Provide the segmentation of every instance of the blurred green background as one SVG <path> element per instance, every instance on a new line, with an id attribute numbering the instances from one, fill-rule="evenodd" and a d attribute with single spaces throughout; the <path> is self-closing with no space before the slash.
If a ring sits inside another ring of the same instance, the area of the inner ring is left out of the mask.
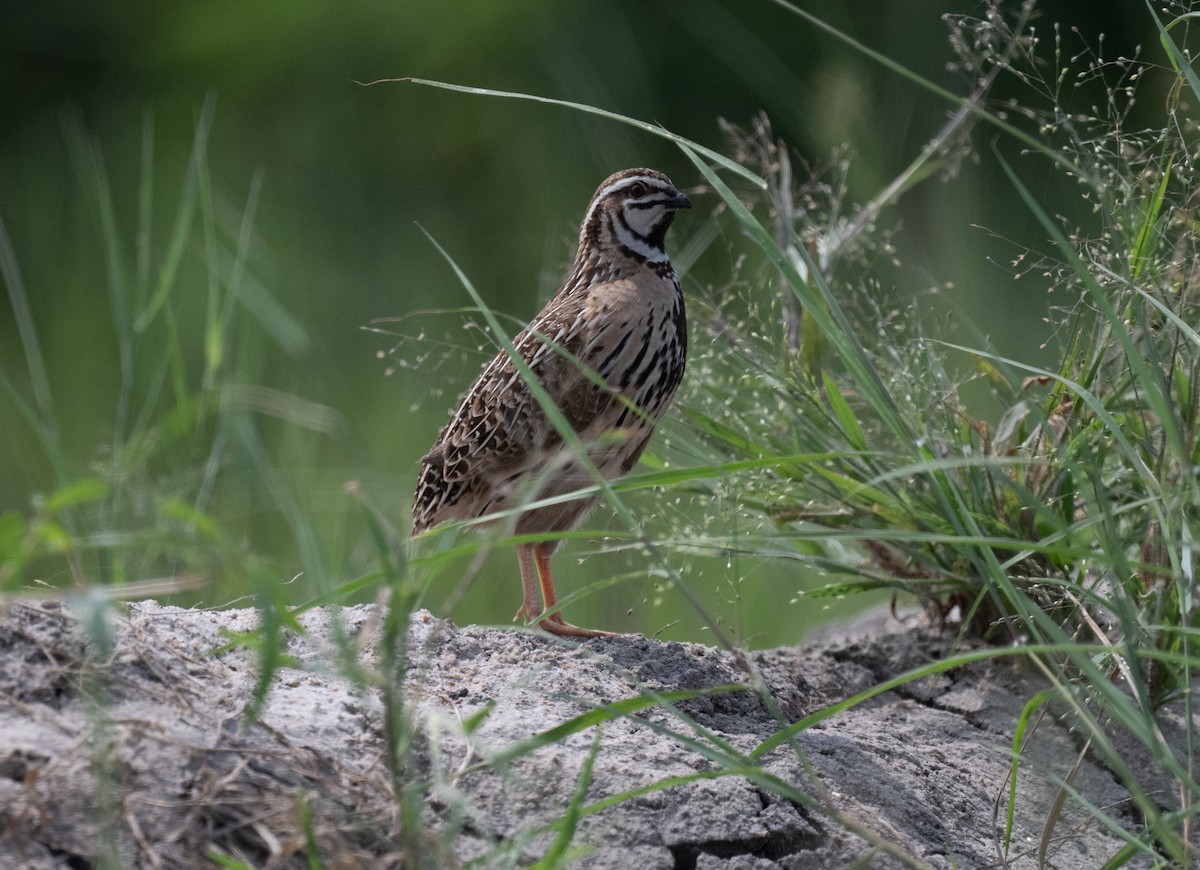
<path id="1" fill-rule="evenodd" d="M 0 513 L 11 516 L 7 542 L 27 534 L 46 498 L 74 477 L 105 476 L 122 495 L 66 530 L 89 539 L 75 554 L 75 578 L 125 583 L 197 568 L 161 543 L 163 494 L 206 509 L 227 539 L 222 558 L 201 565 L 202 587 L 170 600 L 219 604 L 258 588 L 252 577 L 301 578 L 280 593 L 296 603 L 369 571 L 376 564 L 358 504 L 343 489 L 353 479 L 405 535 L 417 461 L 488 354 L 477 333 L 463 330 L 470 298 L 421 228 L 445 248 L 495 309 L 524 320 L 552 294 L 571 256 L 579 217 L 596 184 L 613 170 L 640 164 L 661 168 L 686 190 L 698 182 L 693 167 L 672 145 L 619 124 L 566 109 L 371 80 L 409 75 L 579 101 L 651 121 L 717 149 L 726 149 L 718 118 L 746 128 L 761 110 L 799 157 L 819 166 L 844 144 L 853 156 L 848 202 L 865 202 L 904 168 L 945 121 L 951 107 L 772 3 L 758 0 L 334 3 L 10 3 L 0 37 L 0 214 L 10 252 L 0 257 L 9 294 L 0 306 Z M 903 267 L 887 278 L 908 295 L 940 288 L 946 319 L 969 318 L 1006 354 L 1034 362 L 1051 353 L 1044 286 L 1012 281 L 1010 242 L 1038 244 L 1041 236 L 991 157 L 992 129 L 979 129 L 975 154 L 954 180 L 925 183 L 884 215 Z M 863 602 L 794 601 L 797 591 L 823 581 L 785 563 L 748 564 L 681 556 L 685 580 L 723 624 L 756 647 L 793 642 L 809 627 Z M 179 401 L 177 379 L 203 394 L 208 307 L 231 272 L 248 202 L 255 205 L 239 292 L 219 354 L 224 382 L 241 386 L 254 431 L 241 441 L 212 422 L 181 434 L 132 475 L 109 464 L 118 435 L 167 416 Z M 642 554 L 595 554 L 596 546 L 577 540 L 555 559 L 564 592 L 614 574 L 630 580 L 572 605 L 568 616 L 578 623 L 705 641 L 700 621 L 676 592 L 647 577 Z M 879 52 L 963 95 L 972 84 L 952 70 L 944 13 L 980 14 L 980 4 L 905 0 L 799 4 Z M 185 237 L 171 298 L 172 325 L 159 313 L 126 363 L 130 423 L 117 424 L 123 370 L 112 286 L 122 286 L 130 320 L 144 310 L 169 251 L 204 106 L 212 112 L 206 151 L 212 227 L 196 216 Z M 1158 40 L 1140 2 L 1041 3 L 1039 34 L 1061 21 L 1068 53 L 1099 44 L 1113 57 Z M 460 622 L 504 623 L 519 601 L 515 558 L 495 551 L 467 589 L 443 572 L 422 603 Z M 12 299 L 18 274 L 45 362 L 61 456 L 58 463 L 20 405 L 39 406 Z M 698 296 L 721 292 L 741 241 L 721 234 L 690 263 L 684 289 Z M 67 559 L 43 549 L 3 589 L 73 582 Z M 1018 147 L 999 139 L 1054 212 L 1079 207 L 1053 200 L 1056 176 L 1043 162 L 1020 164 Z M 701 196 L 672 233 L 679 252 L 718 206 Z M 97 165 L 114 205 L 108 230 L 96 191 Z M 155 349 L 173 341 L 187 363 L 180 373 Z M 220 474 L 206 478 L 205 461 L 216 456 Z M 685 428 L 676 414 L 664 428 Z"/>

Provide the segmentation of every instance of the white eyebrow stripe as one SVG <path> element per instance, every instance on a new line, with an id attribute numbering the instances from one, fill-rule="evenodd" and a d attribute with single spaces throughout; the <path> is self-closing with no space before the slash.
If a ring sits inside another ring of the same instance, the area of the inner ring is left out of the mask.
<path id="1" fill-rule="evenodd" d="M 582 226 L 587 226 L 592 218 L 595 211 L 604 200 L 615 191 L 638 182 L 654 188 L 657 193 L 663 189 L 663 182 L 658 179 L 640 175 L 623 178 L 597 191 L 587 212 L 582 222 Z"/>

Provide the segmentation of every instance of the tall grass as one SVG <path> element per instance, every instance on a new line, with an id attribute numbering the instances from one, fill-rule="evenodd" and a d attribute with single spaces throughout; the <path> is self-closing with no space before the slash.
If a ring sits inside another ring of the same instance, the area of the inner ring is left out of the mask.
<path id="1" fill-rule="evenodd" d="M 850 578 L 824 591 L 839 596 L 880 586 L 913 595 L 963 631 L 1015 645 L 1044 676 L 1051 694 L 1030 700 L 1014 743 L 1013 778 L 1020 777 L 1024 731 L 1048 696 L 1065 705 L 1086 746 L 1128 789 L 1144 824 L 1129 832 L 1101 807 L 1085 808 L 1127 841 L 1112 867 L 1137 858 L 1188 864 L 1198 795 L 1191 694 L 1195 665 L 1194 532 L 1200 506 L 1197 373 L 1200 366 L 1194 212 L 1196 129 L 1184 109 L 1200 97 L 1180 38 L 1193 13 L 1161 24 L 1161 61 L 1103 61 L 1085 51 L 1069 58 L 1060 27 L 1049 45 L 1027 28 L 1032 3 L 1010 16 L 997 3 L 983 19 L 952 18 L 953 42 L 978 85 L 931 147 L 868 206 L 856 210 L 840 200 L 841 178 L 796 178 L 786 146 L 771 138 L 768 124 L 734 142 L 740 169 L 726 178 L 727 162 L 665 131 L 695 166 L 757 254 L 745 268 L 757 289 L 740 305 L 711 306 L 698 321 L 713 352 L 698 359 L 682 411 L 691 426 L 691 465 L 639 475 L 612 488 L 617 491 L 668 485 L 719 500 L 736 491 L 741 519 L 730 536 L 700 529 L 660 541 L 668 549 L 805 561 Z M 869 265 L 889 247 L 877 226 L 894 198 L 968 154 L 999 162 L 1047 243 L 1019 254 L 1018 273 L 1037 275 L 1054 291 L 1060 364 L 1051 368 L 927 333 L 921 309 L 884 295 Z M 962 134 L 978 120 L 1018 139 L 1021 164 L 1042 163 L 1071 180 L 1090 212 L 1074 224 L 1026 184 L 1011 158 L 969 144 Z M 1138 90 L 1173 70 L 1164 111 L 1152 128 L 1128 130 L 1128 111 Z M 1131 736 L 1175 786 L 1172 796 L 1148 794 L 1144 778 L 1120 748 Z M 1177 701 L 1187 723 L 1182 743 L 1168 743 L 1158 723 L 1159 710 Z M 1027 99 L 989 105 L 986 86 L 1000 77 L 1026 87 Z M 1075 79 L 1101 89 L 1104 99 L 1092 110 L 1073 105 Z M 984 385 L 997 415 L 985 416 L 963 396 L 965 384 Z M 1080 798 L 1068 779 L 1043 835 L 1042 857 L 1063 804 Z M 783 728 L 781 738 L 813 724 L 807 720 Z M 497 97 L 518 95 L 427 83 Z M 950 100 L 945 93 L 906 70 L 903 74 Z"/>
<path id="2" fill-rule="evenodd" d="M 105 599 L 153 596 L 184 602 L 228 602 L 249 597 L 265 612 L 267 626 L 283 626 L 297 594 L 288 585 L 302 575 L 301 589 L 323 590 L 330 584 L 326 565 L 338 555 L 324 549 L 310 515 L 314 492 L 297 462 L 284 474 L 290 443 L 277 432 L 290 427 L 311 441 L 336 432 L 343 423 L 332 409 L 259 384 L 244 347 L 265 337 L 286 353 L 306 341 L 302 330 L 271 291 L 253 278 L 252 228 L 263 180 L 251 178 L 240 207 L 214 189 L 208 166 L 208 141 L 217 102 L 211 96 L 197 111 L 193 149 L 180 178 L 167 184 L 155 155 L 154 120 L 148 115 L 143 128 L 134 225 L 125 226 L 101 147 L 72 115 L 64 122 L 64 138 L 74 171 L 75 195 L 103 255 L 99 269 L 112 324 L 95 323 L 95 333 L 110 331 L 116 346 L 115 394 L 100 437 L 79 450 L 80 438 L 63 436 L 87 420 L 85 409 L 60 405 L 31 312 L 30 293 L 51 296 L 50 288 L 26 287 L 15 251 L 0 223 L 0 269 L 18 328 L 26 372 L 0 372 L 0 398 L 15 408 L 42 455 L 27 470 L 36 487 L 27 507 L 0 514 L 0 592 L 7 596 L 64 593 L 77 597 L 82 613 L 104 608 L 93 592 Z M 264 697 L 279 658 L 278 631 L 265 631 L 260 639 L 264 665 L 257 701 Z M 164 218 L 154 212 L 161 187 L 178 193 L 173 212 Z M 281 540 L 263 531 L 282 524 L 284 547 L 267 542 Z M 354 510 L 353 500 L 345 496 L 345 515 Z M 154 233 L 161 226 L 169 228 L 164 239 Z"/>
<path id="3" fill-rule="evenodd" d="M 980 20 L 952 19 L 952 39 L 974 83 L 958 98 L 855 44 L 850 45 L 947 100 L 952 119 L 902 175 L 861 208 L 844 201 L 846 162 L 824 176 L 800 170 L 765 122 L 748 133 L 732 131 L 727 155 L 599 108 L 524 95 L 421 81 L 485 97 L 527 99 L 609 118 L 675 142 L 725 208 L 701 233 L 708 243 L 732 231 L 745 249 L 728 299 L 694 303 L 693 328 L 703 333 L 671 450 L 648 455 L 648 471 L 580 493 L 604 496 L 623 526 L 613 547 L 639 547 L 653 568 L 701 610 L 676 561 L 683 552 L 805 562 L 839 577 L 822 594 L 845 596 L 880 587 L 925 604 L 940 620 L 1004 645 L 922 667 L 797 722 L 788 722 L 754 673 L 747 678 L 779 720 L 779 732 L 750 751 L 738 750 L 678 710 L 691 693 L 637 696 L 584 714 L 487 761 L 495 767 L 612 718 L 656 704 L 672 714 L 671 735 L 714 763 L 703 775 L 745 776 L 775 794 L 825 812 L 907 864 L 921 862 L 818 803 L 813 790 L 768 774 L 760 759 L 809 727 L 892 687 L 984 657 L 1020 656 L 1044 675 L 1046 690 L 1030 699 L 1013 737 L 1013 782 L 1024 774 L 1023 746 L 1036 737 L 1036 713 L 1050 697 L 1066 710 L 1086 746 L 1127 788 L 1143 822 L 1136 831 L 1062 782 L 1062 804 L 1076 801 L 1127 844 L 1109 862 L 1189 863 L 1198 801 L 1192 697 L 1198 626 L 1194 582 L 1200 458 L 1195 208 L 1197 133 L 1183 106 L 1200 98 L 1185 46 L 1192 9 L 1158 25 L 1163 42 L 1153 61 L 1070 58 L 1059 29 L 1048 42 L 1033 37 L 1026 3 L 1011 16 L 997 4 Z M 132 594 L 175 592 L 233 578 L 264 611 L 264 630 L 247 639 L 262 651 L 261 702 L 281 660 L 279 634 L 301 609 L 376 590 L 389 599 L 381 672 L 367 673 L 347 654 L 344 671 L 383 696 L 389 764 L 406 853 L 413 865 L 453 849 L 422 835 L 422 796 L 438 784 L 417 761 L 422 738 L 403 685 L 406 616 L 436 578 L 461 575 L 463 561 L 518 541 L 503 530 L 466 539 L 458 526 L 431 534 L 409 559 L 401 531 L 356 488 L 380 570 L 347 581 L 336 571 L 307 503 L 263 429 L 269 417 L 320 434 L 340 425 L 331 410 L 255 385 L 239 365 L 239 324 L 250 318 L 280 346 L 303 338 L 270 291 L 249 280 L 259 182 L 253 179 L 232 221 L 213 188 L 206 157 L 212 102 L 198 114 L 194 147 L 165 244 L 155 241 L 153 127 L 146 123 L 136 228 L 121 229 L 99 148 L 77 127 L 67 132 L 80 189 L 97 221 L 119 362 L 119 384 L 105 448 L 74 456 L 61 438 L 69 411 L 56 405 L 18 260 L 0 223 L 0 269 L 15 316 L 27 370 L 20 379 L 0 371 L 0 390 L 43 449 L 52 486 L 25 509 L 0 515 L 0 590 L 8 594 L 31 578 L 31 566 L 63 565 L 76 591 L 104 582 Z M 1060 363 L 1049 367 L 930 333 L 920 305 L 887 297 L 874 266 L 897 256 L 884 225 L 894 201 L 967 157 L 1000 161 L 1046 245 L 1019 253 L 1020 269 L 1053 287 Z M 729 510 L 731 533 L 688 517 L 667 534 L 645 526 L 624 498 L 703 496 Z M 1021 179 L 1029 163 L 1068 177 L 1091 212 L 1076 224 Z M 544 866 L 565 865 L 579 819 L 636 794 L 585 803 L 590 760 L 561 820 Z M 288 532 L 289 555 L 258 550 L 230 504 L 245 499 L 245 513 L 269 512 Z M 1138 88 L 1166 77 L 1167 100 L 1154 126 L 1127 130 L 1128 107 Z M 1173 785 L 1172 794 L 1151 794 L 1123 746 L 1129 736 Z M 1025 149 L 1008 159 L 967 136 L 981 122 Z M 1106 96 L 1094 112 L 1072 103 L 1071 64 Z M 1167 742 L 1158 718 L 1169 703 L 1182 707 L 1183 744 Z M 1025 87 L 1026 100 L 989 104 L 989 86 L 999 79 Z M 511 354 L 503 325 L 476 295 L 481 314 Z M 967 384 L 987 391 L 991 415 L 964 397 Z M 296 595 L 286 581 L 301 570 L 312 584 Z M 518 839 L 479 862 L 510 860 Z M 197 284 L 185 278 L 189 256 L 203 264 Z M 710 615 L 714 638 L 735 646 Z M 1047 822 L 1042 851 L 1054 832 L 1056 813 Z M 682 776 L 638 791 L 671 788 Z M 799 20 L 813 17 L 780 0 Z"/>

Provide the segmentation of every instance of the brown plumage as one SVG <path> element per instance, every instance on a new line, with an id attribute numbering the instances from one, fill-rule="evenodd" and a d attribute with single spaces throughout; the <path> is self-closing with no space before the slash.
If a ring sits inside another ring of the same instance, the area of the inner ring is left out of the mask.
<path id="1" fill-rule="evenodd" d="M 684 304 L 678 278 L 665 253 L 664 240 L 676 210 L 692 205 L 661 172 L 634 168 L 613 174 L 596 190 L 582 223 L 574 264 L 563 286 L 513 344 L 585 446 L 589 458 L 606 480 L 623 476 L 635 465 L 683 378 L 687 344 Z M 414 534 L 448 520 L 472 519 L 584 488 L 594 481 L 555 428 L 503 349 L 480 374 L 422 462 L 413 507 Z M 590 637 L 610 634 L 572 626 L 560 614 L 548 559 L 557 545 L 553 535 L 576 527 L 597 499 L 589 496 L 529 510 L 517 516 L 516 534 L 548 534 L 545 541 L 517 546 L 524 600 L 516 616 L 561 636 Z"/>

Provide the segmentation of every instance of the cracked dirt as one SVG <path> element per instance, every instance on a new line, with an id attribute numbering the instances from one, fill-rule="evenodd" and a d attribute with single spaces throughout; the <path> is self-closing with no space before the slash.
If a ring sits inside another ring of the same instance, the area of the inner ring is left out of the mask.
<path id="1" fill-rule="evenodd" d="M 381 701 L 339 674 L 330 619 L 336 618 L 366 667 L 377 666 L 378 609 L 368 606 L 307 613 L 301 619 L 306 632 L 288 637 L 288 659 L 256 723 L 243 721 L 257 675 L 254 654 L 240 648 L 212 656 L 229 631 L 246 632 L 258 624 L 255 611 L 190 611 L 143 602 L 118 609 L 99 644 L 58 602 L 12 604 L 0 620 L 0 867 L 89 868 L 106 855 L 129 867 L 212 867 L 211 855 L 224 854 L 258 867 L 307 867 L 312 852 L 332 867 L 398 867 L 418 848 L 433 866 L 523 866 L 553 850 L 589 757 L 592 771 L 568 852 L 570 867 L 687 870 L 904 866 L 904 854 L 929 867 L 1004 867 L 1000 842 L 1013 730 L 1022 705 L 1044 685 L 1012 659 L 991 660 L 912 682 L 816 723 L 758 758 L 758 770 L 728 771 L 729 759 L 747 755 L 782 726 L 903 672 L 949 655 L 954 639 L 876 613 L 813 645 L 734 655 L 696 644 L 664 643 L 635 636 L 597 639 L 578 646 L 519 631 L 454 626 L 421 611 L 412 617 L 405 687 L 416 736 L 408 777 L 419 804 L 416 833 L 401 829 L 385 759 Z M 1025 750 L 1008 867 L 1032 867 L 1059 777 L 1074 765 L 1080 742 L 1057 717 L 1047 716 Z M 748 683 L 756 671 L 769 689 L 774 711 L 752 691 L 723 692 L 621 715 L 488 767 L 477 764 L 583 713 L 636 696 Z M 1119 840 L 1069 803 L 1048 841 L 1047 867 L 1090 869 L 1120 849 Z M 1073 785 L 1135 831 L 1127 794 L 1107 771 L 1085 759 Z M 1145 764 L 1146 788 L 1161 787 Z"/>

